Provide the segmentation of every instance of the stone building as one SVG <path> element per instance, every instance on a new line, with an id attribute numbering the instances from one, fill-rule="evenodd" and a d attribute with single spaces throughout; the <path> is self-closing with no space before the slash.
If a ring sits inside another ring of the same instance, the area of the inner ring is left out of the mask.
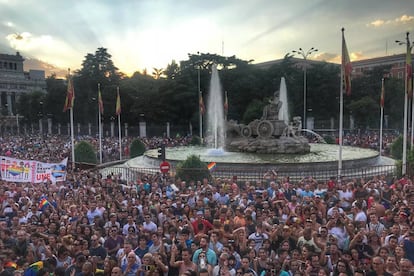
<path id="1" fill-rule="evenodd" d="M 40 91 L 46 93 L 46 87 L 45 72 L 42 70 L 30 70 L 27 72 L 24 71 L 23 66 L 24 59 L 18 51 L 16 55 L 0 54 L 0 115 L 9 116 L 17 115 L 18 111 L 16 108 L 16 102 L 18 102 L 19 96 L 25 93 L 30 93 L 36 91 Z"/>

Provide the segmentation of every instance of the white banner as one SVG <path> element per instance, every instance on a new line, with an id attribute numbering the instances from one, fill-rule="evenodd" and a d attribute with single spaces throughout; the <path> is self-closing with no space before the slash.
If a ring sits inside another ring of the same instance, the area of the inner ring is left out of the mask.
<path id="1" fill-rule="evenodd" d="M 45 182 L 49 180 L 55 183 L 58 181 L 66 181 L 66 172 L 68 157 L 59 163 L 45 163 L 33 160 L 23 160 L 1 156 L 0 157 L 0 167 L 1 179 L 6 181 L 15 182 L 22 182 L 41 183 Z"/>

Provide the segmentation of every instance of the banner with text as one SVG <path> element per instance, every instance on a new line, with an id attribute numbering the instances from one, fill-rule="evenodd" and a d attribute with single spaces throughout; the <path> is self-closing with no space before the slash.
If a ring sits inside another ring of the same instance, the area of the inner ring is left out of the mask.
<path id="1" fill-rule="evenodd" d="M 23 160 L 1 156 L 0 157 L 0 167 L 1 179 L 6 181 L 15 182 L 22 182 L 41 183 L 45 182 L 49 180 L 53 183 L 66 180 L 66 172 L 68 157 L 59 163 L 46 163 L 33 160 Z"/>

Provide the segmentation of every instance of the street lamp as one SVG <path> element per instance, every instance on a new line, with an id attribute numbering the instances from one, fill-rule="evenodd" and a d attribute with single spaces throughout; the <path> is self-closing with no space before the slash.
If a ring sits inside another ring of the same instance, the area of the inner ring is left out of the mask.
<path id="1" fill-rule="evenodd" d="M 302 56 L 304 60 L 303 73 L 304 71 L 304 82 L 303 87 L 304 93 L 303 91 L 304 96 L 303 100 L 304 104 L 303 111 L 303 128 L 306 129 L 306 115 L 307 95 L 307 70 L 306 65 L 307 57 L 313 53 L 318 51 L 319 50 L 313 47 L 306 51 L 305 51 L 301 48 L 292 51 L 293 54 L 298 54 Z"/>
<path id="2" fill-rule="evenodd" d="M 403 137 L 403 146 L 402 167 L 402 174 L 406 173 L 407 148 L 407 134 L 408 112 L 408 95 L 409 89 L 408 84 L 409 86 L 407 73 L 413 74 L 412 73 L 411 71 L 410 73 L 408 69 L 409 67 L 406 63 L 405 82 L 404 105 L 404 116 Z M 400 45 L 406 45 L 407 49 L 407 54 L 412 51 L 413 46 L 410 42 L 409 37 L 409 32 L 407 32 L 406 35 L 406 42 L 397 40 L 395 42 Z M 413 148 L 414 144 L 413 143 L 413 129 L 414 109 L 412 112 L 411 140 L 412 140 L 411 144 L 411 148 Z M 410 63 L 410 68 L 412 66 Z M 412 108 L 414 105 L 413 103 Z"/>

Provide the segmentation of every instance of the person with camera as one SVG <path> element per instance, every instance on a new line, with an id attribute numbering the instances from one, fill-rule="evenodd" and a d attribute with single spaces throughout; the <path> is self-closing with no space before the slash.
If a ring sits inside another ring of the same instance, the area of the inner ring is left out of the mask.
<path id="1" fill-rule="evenodd" d="M 201 255 L 205 256 L 205 261 L 212 266 L 215 266 L 217 263 L 217 256 L 215 252 L 208 247 L 209 243 L 209 239 L 208 236 L 205 236 L 200 238 L 200 248 L 195 251 L 192 260 L 194 263 L 198 264 L 200 260 L 199 259 L 199 255 Z"/>

